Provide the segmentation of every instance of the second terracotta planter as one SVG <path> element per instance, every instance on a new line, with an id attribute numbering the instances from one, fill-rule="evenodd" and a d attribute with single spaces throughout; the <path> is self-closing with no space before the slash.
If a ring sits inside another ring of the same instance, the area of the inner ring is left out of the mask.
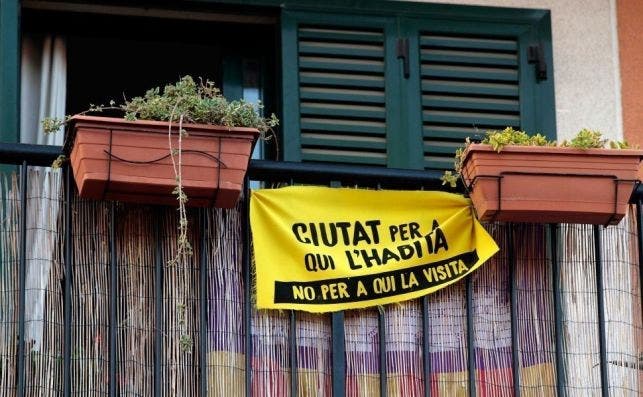
<path id="1" fill-rule="evenodd" d="M 96 199 L 106 199 L 153 204 L 177 205 L 177 199 L 172 193 L 176 185 L 174 169 L 169 154 L 168 123 L 155 121 L 131 121 L 115 118 L 76 116 L 71 121 L 72 134 L 68 142 L 73 173 L 81 197 Z M 249 128 L 233 128 L 207 125 L 183 124 L 188 135 L 182 139 L 182 163 L 183 185 L 188 198 L 187 206 L 214 206 L 229 209 L 235 205 L 240 194 L 253 145 L 258 135 L 258 130 Z M 178 125 L 173 123 L 172 147 L 178 148 Z"/>
<path id="2" fill-rule="evenodd" d="M 617 224 L 624 216 L 635 183 L 640 162 L 643 155 L 642 150 L 580 149 L 549 147 L 507 146 L 499 154 L 488 145 L 473 144 L 465 151 L 462 174 L 468 189 L 479 219 L 483 221 L 494 221 L 554 223 Z"/>

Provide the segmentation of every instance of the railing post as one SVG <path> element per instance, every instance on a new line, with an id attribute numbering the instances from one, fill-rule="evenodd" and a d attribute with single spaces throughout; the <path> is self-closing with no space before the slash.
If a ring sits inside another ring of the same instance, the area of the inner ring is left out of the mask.
<path id="1" fill-rule="evenodd" d="M 517 298 L 516 258 L 514 248 L 514 241 L 513 224 L 507 222 L 506 227 L 507 255 L 507 263 L 509 274 L 510 302 L 511 322 L 511 336 L 512 358 L 512 369 L 513 391 L 515 397 L 520 397 L 521 390 L 520 387 L 520 362 L 518 336 L 518 321 Z"/>
<path id="2" fill-rule="evenodd" d="M 565 378 L 563 358 L 563 334 L 562 319 L 563 317 L 560 287 L 560 271 L 558 255 L 558 230 L 559 226 L 556 224 L 550 224 L 549 230 L 550 232 L 549 247 L 550 257 L 552 265 L 552 282 L 554 311 L 555 333 L 556 374 L 556 381 L 557 397 L 565 397 Z"/>
<path id="3" fill-rule="evenodd" d="M 602 244 L 601 227 L 595 224 L 593 228 L 594 240 L 595 261 L 597 303 L 599 335 L 600 368 L 601 380 L 601 396 L 606 397 L 609 395 L 608 364 L 607 360 L 606 341 L 604 290 L 602 267 Z"/>
<path id="4" fill-rule="evenodd" d="M 19 250 L 19 282 L 18 305 L 18 343 L 17 356 L 18 368 L 17 395 L 21 397 L 25 395 L 26 391 L 25 356 L 25 323 L 26 275 L 26 236 L 27 232 L 26 228 L 27 206 L 27 181 L 28 183 L 27 175 L 28 171 L 27 160 L 22 162 L 20 170 L 20 209 Z"/>
<path id="5" fill-rule="evenodd" d="M 346 372 L 345 349 L 345 315 L 343 311 L 331 313 L 331 354 L 332 364 L 331 368 L 332 394 L 333 397 L 342 397 L 346 395 Z M 340 181 L 330 181 L 329 187 L 341 187 Z"/>
<path id="6" fill-rule="evenodd" d="M 163 330 L 164 326 L 163 309 L 163 263 L 164 265 L 161 237 L 161 223 L 162 211 L 158 206 L 155 210 L 154 222 L 155 238 L 155 255 L 154 292 L 155 317 L 154 340 L 154 397 L 162 396 L 163 392 L 163 371 L 162 367 L 163 355 Z"/>
<path id="7" fill-rule="evenodd" d="M 118 325 L 118 281 L 118 269 L 115 234 L 116 210 L 115 202 L 111 200 L 110 205 L 109 238 L 109 250 L 110 254 L 109 269 L 110 274 L 109 281 L 109 397 L 115 397 L 119 395 L 118 385 L 118 353 L 117 349 Z"/>
<path id="8" fill-rule="evenodd" d="M 473 283 L 472 276 L 470 275 L 466 277 L 465 291 L 466 299 L 466 316 L 467 338 L 467 359 L 468 381 L 468 397 L 476 397 L 476 367 L 475 344 L 474 331 L 475 333 L 473 303 Z"/>
<path id="9" fill-rule="evenodd" d="M 638 259 L 639 287 L 641 316 L 643 322 L 643 198 L 639 198 L 636 202 L 636 223 L 637 237 Z"/>
<path id="10" fill-rule="evenodd" d="M 344 316 L 343 310 L 338 312 L 333 312 L 331 316 L 332 350 L 331 356 L 332 360 L 331 374 L 332 384 L 332 393 L 333 397 L 340 397 L 345 396 L 346 391 L 345 380 L 346 365 L 345 358 L 345 339 Z"/>
<path id="11" fill-rule="evenodd" d="M 291 309 L 289 318 L 290 330 L 289 334 L 290 370 L 290 388 L 291 396 L 294 397 L 298 396 L 298 372 L 297 347 L 297 335 L 296 322 L 297 316 L 296 311 L 292 310 Z M 290 186 L 294 186 L 294 182 L 291 178 L 290 182 Z"/>
<path id="12" fill-rule="evenodd" d="M 208 332 L 208 316 L 207 312 L 208 302 L 208 293 L 207 289 L 208 283 L 208 271 L 207 238 L 206 234 L 208 230 L 208 225 L 207 210 L 202 208 L 199 211 L 199 224 L 201 228 L 200 239 L 200 297 L 199 301 L 200 323 L 199 363 L 200 365 L 200 390 L 201 396 L 207 396 L 207 354 Z"/>
<path id="13" fill-rule="evenodd" d="M 297 344 L 296 313 L 294 310 L 290 310 L 290 314 L 289 321 L 290 325 L 289 340 L 290 362 L 290 377 L 291 382 L 290 386 L 291 392 L 291 396 L 294 397 L 298 396 L 298 369 Z"/>
<path id="14" fill-rule="evenodd" d="M 252 396 L 252 344 L 251 323 L 252 319 L 251 286 L 251 264 L 250 241 L 249 218 L 249 180 L 247 176 L 244 179 L 244 186 L 242 212 L 242 219 L 241 223 L 243 239 L 242 258 L 244 276 L 244 299 L 245 349 L 245 392 L 246 396 Z"/>
<path id="15" fill-rule="evenodd" d="M 431 379 L 432 375 L 431 362 L 431 355 L 429 339 L 430 322 L 428 309 L 429 305 L 428 296 L 423 296 L 421 303 L 422 315 L 423 355 L 424 388 L 424 397 L 431 397 L 431 386 L 432 384 Z"/>
<path id="16" fill-rule="evenodd" d="M 64 228 L 65 232 L 64 241 L 64 261 L 65 265 L 64 286 L 64 334 L 63 367 L 63 395 L 67 397 L 71 396 L 71 351 L 72 329 L 72 290 L 73 264 L 72 217 L 71 205 L 72 199 L 72 187 L 71 169 L 68 164 L 64 170 L 65 196 L 65 223 Z"/>
<path id="17" fill-rule="evenodd" d="M 378 307 L 378 320 L 379 342 L 379 361 L 380 383 L 380 396 L 387 396 L 387 376 L 386 343 L 386 315 L 383 307 Z"/>

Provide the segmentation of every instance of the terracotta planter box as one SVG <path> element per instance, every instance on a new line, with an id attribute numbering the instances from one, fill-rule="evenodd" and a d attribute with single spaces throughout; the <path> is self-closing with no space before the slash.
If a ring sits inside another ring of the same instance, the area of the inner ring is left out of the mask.
<path id="1" fill-rule="evenodd" d="M 153 121 L 129 121 L 118 118 L 75 116 L 70 124 L 71 132 L 66 144 L 80 197 L 100 200 L 105 199 L 152 204 L 177 205 L 176 197 L 172 193 L 175 187 L 175 177 L 171 160 L 169 156 L 168 123 Z M 190 134 L 183 138 L 182 167 L 184 189 L 188 197 L 187 206 L 214 206 L 222 208 L 234 207 L 240 194 L 253 145 L 258 135 L 258 130 L 249 128 L 232 128 L 208 125 L 184 124 L 183 128 Z M 173 147 L 178 148 L 178 124 L 173 123 Z"/>
<path id="2" fill-rule="evenodd" d="M 504 148 L 499 154 L 488 145 L 472 144 L 465 153 L 462 174 L 468 189 L 479 219 L 485 221 L 552 223 L 618 224 L 627 211 L 628 203 L 636 181 L 638 168 L 643 154 L 641 150 L 578 149 L 546 147 L 527 147 L 513 146 Z"/>

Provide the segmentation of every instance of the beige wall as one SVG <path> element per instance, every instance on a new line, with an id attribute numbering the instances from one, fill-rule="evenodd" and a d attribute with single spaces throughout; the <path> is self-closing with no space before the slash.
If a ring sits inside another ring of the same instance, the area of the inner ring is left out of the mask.
<path id="1" fill-rule="evenodd" d="M 619 62 L 617 41 L 615 0 L 433 0 L 430 2 L 476 5 L 547 9 L 551 11 L 552 24 L 557 131 L 559 139 L 566 139 L 583 127 L 601 130 L 609 139 L 623 139 L 621 112 Z"/>

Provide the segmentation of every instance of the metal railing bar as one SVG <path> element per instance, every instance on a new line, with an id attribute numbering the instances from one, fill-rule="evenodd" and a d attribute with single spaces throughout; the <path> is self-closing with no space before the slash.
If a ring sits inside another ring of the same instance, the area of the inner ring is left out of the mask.
<path id="1" fill-rule="evenodd" d="M 340 182 L 351 185 L 372 183 L 385 185 L 390 184 L 413 186 L 422 186 L 445 190 L 440 179 L 442 173 L 435 170 L 414 170 L 387 168 L 368 166 L 348 165 L 324 163 L 307 163 L 280 161 L 258 160 L 251 160 L 248 170 L 248 177 L 253 180 L 277 180 L 287 181 L 292 180 L 296 182 L 309 183 L 317 182 L 327 184 L 332 181 Z"/>
<path id="2" fill-rule="evenodd" d="M 297 315 L 295 310 L 290 310 L 289 321 L 289 345 L 290 377 L 290 392 L 293 397 L 298 396 L 298 375 L 297 344 L 297 331 L 296 327 Z M 294 185 L 294 181 L 290 179 L 290 186 Z"/>
<path id="3" fill-rule="evenodd" d="M 468 397 L 476 397 L 476 365 L 474 333 L 475 331 L 474 324 L 473 301 L 473 283 L 472 276 L 470 275 L 466 277 L 465 293 L 466 297 L 466 316 L 467 338 L 467 360 L 468 382 Z"/>
<path id="4" fill-rule="evenodd" d="M 386 316 L 384 305 L 378 307 L 378 325 L 379 347 L 379 368 L 380 380 L 379 384 L 380 388 L 380 396 L 387 396 L 387 374 L 388 376 L 387 367 L 387 358 L 386 335 Z M 377 186 L 377 190 L 381 190 L 381 184 L 378 180 Z"/>
<path id="5" fill-rule="evenodd" d="M 345 339 L 344 316 L 344 312 L 342 311 L 331 313 L 331 336 L 332 344 L 331 357 L 333 365 L 331 369 L 332 389 L 332 396 L 337 397 L 345 396 L 346 392 L 345 379 L 346 366 L 345 357 Z"/>
<path id="6" fill-rule="evenodd" d="M 563 360 L 563 330 L 562 321 L 563 317 L 560 286 L 560 269 L 558 255 L 558 224 L 550 224 L 549 229 L 549 242 L 548 247 L 550 255 L 550 259 L 552 264 L 552 283 L 554 310 L 555 340 L 556 372 L 556 382 L 557 396 L 561 397 L 565 397 L 565 380 Z"/>
<path id="7" fill-rule="evenodd" d="M 117 316 L 118 306 L 118 269 L 115 234 L 116 210 L 115 202 L 111 200 L 110 204 L 109 239 L 109 250 L 110 254 L 109 269 L 109 356 L 109 395 L 115 397 L 119 394 L 118 387 L 118 376 L 117 371 L 118 367 L 117 342 L 117 332 L 118 320 Z"/>
<path id="8" fill-rule="evenodd" d="M 643 199 L 638 199 L 636 202 L 636 221 L 637 237 L 638 259 L 639 285 L 640 302 L 641 306 L 641 318 L 643 318 Z"/>
<path id="9" fill-rule="evenodd" d="M 248 175 L 251 180 L 293 179 L 299 182 L 328 182 L 332 180 L 341 181 L 349 183 L 379 183 L 383 185 L 401 183 L 405 185 L 419 185 L 440 190 L 452 190 L 442 184 L 440 178 L 443 174 L 439 170 L 415 170 L 375 167 L 371 166 L 347 165 L 310 162 L 305 163 L 252 159 L 248 167 Z M 0 157 L 2 164 L 13 164 L 20 165 L 25 159 L 30 165 L 49 166 L 64 151 L 62 146 L 28 144 L 16 143 L 0 143 Z M 643 184 L 638 184 L 631 197 L 633 203 L 643 198 Z"/>
<path id="10" fill-rule="evenodd" d="M 63 372 L 63 395 L 67 397 L 71 395 L 71 351 L 72 329 L 72 280 L 73 274 L 72 225 L 72 213 L 71 209 L 72 195 L 72 171 L 70 166 L 64 167 L 65 191 L 65 222 L 64 227 L 65 231 L 64 242 L 65 240 L 64 251 L 65 274 L 64 279 L 64 321 Z"/>
<path id="11" fill-rule="evenodd" d="M 378 307 L 378 322 L 379 344 L 379 364 L 380 380 L 379 384 L 380 390 L 380 396 L 387 396 L 387 366 L 386 357 L 387 353 L 386 348 L 386 316 L 383 307 Z"/>
<path id="12" fill-rule="evenodd" d="M 0 143 L 0 155 L 1 163 L 6 164 L 12 164 L 19 165 L 26 161 L 29 165 L 36 166 L 50 166 L 57 157 L 62 154 L 62 146 L 43 145 L 14 143 Z"/>
<path id="13" fill-rule="evenodd" d="M 306 163 L 252 159 L 248 167 L 248 175 L 251 180 L 268 180 L 273 179 L 285 181 L 292 179 L 298 182 L 323 182 L 338 181 L 352 184 L 358 182 L 363 184 L 371 182 L 385 184 L 391 183 L 409 185 L 422 185 L 442 190 L 446 189 L 440 179 L 442 172 L 435 170 L 414 170 L 387 168 L 368 166 L 308 162 Z M 59 155 L 63 154 L 63 146 L 40 145 L 11 143 L 0 143 L 0 157 L 2 164 L 20 164 L 25 159 L 32 165 L 49 166 Z"/>
<path id="14" fill-rule="evenodd" d="M 163 330 L 164 326 L 163 311 L 163 257 L 161 237 L 161 208 L 155 208 L 154 220 L 155 260 L 154 285 L 155 291 L 154 295 L 155 317 L 154 340 L 154 396 L 162 396 L 163 392 L 162 388 L 163 382 L 162 362 L 163 360 Z"/>
<path id="15" fill-rule="evenodd" d="M 245 396 L 252 396 L 252 346 L 251 323 L 252 318 L 251 287 L 251 263 L 250 242 L 251 240 L 249 226 L 249 180 L 247 176 L 244 178 L 243 193 L 243 202 L 241 210 L 243 236 L 242 247 L 243 245 L 242 257 L 244 284 L 244 311 L 245 345 L 246 349 L 245 360 Z"/>
<path id="16" fill-rule="evenodd" d="M 599 338 L 600 370 L 601 380 L 601 396 L 606 397 L 609 395 L 608 364 L 606 346 L 605 308 L 603 275 L 602 270 L 602 242 L 601 227 L 595 224 L 593 228 L 594 242 L 594 249 L 596 265 L 596 286 L 598 318 Z"/>
<path id="17" fill-rule="evenodd" d="M 331 368 L 332 392 L 332 397 L 342 397 L 346 395 L 346 378 L 345 333 L 345 315 L 344 311 L 340 311 L 331 313 L 331 358 L 333 364 Z M 329 181 L 329 187 L 341 187 L 340 181 Z"/>
<path id="18" fill-rule="evenodd" d="M 19 318 L 18 329 L 18 339 L 17 360 L 18 364 L 17 385 L 17 396 L 24 396 L 26 391 L 25 366 L 25 319 L 26 315 L 25 310 L 26 288 L 26 237 L 27 231 L 26 227 L 27 207 L 27 178 L 28 168 L 27 161 L 23 160 L 20 169 L 20 205 L 19 254 L 19 278 L 18 311 Z"/>
<path id="19" fill-rule="evenodd" d="M 298 371 L 297 348 L 297 331 L 296 326 L 297 318 L 295 310 L 290 310 L 289 322 L 290 328 L 289 336 L 290 364 L 290 389 L 292 397 L 298 396 Z"/>
<path id="20" fill-rule="evenodd" d="M 202 207 L 199 211 L 199 223 L 201 227 L 200 250 L 200 303 L 199 307 L 200 315 L 200 336 L 199 353 L 200 375 L 200 388 L 201 396 L 207 396 L 207 365 L 208 317 L 207 313 L 208 301 L 207 280 L 208 282 L 207 253 L 207 238 L 206 234 L 208 225 L 207 212 Z"/>
<path id="21" fill-rule="evenodd" d="M 421 301 L 422 319 L 422 331 L 423 339 L 422 337 L 423 358 L 424 386 L 424 397 L 431 397 L 431 376 L 432 371 L 431 366 L 431 357 L 429 336 L 430 321 L 428 307 L 429 309 L 429 303 L 428 296 L 424 296 Z"/>
<path id="22" fill-rule="evenodd" d="M 507 262 L 509 277 L 511 324 L 512 369 L 513 391 L 515 397 L 520 397 L 521 390 L 520 387 L 520 367 L 519 354 L 518 331 L 517 289 L 516 260 L 514 246 L 514 240 L 513 225 L 509 223 L 506 226 L 507 254 Z"/>

